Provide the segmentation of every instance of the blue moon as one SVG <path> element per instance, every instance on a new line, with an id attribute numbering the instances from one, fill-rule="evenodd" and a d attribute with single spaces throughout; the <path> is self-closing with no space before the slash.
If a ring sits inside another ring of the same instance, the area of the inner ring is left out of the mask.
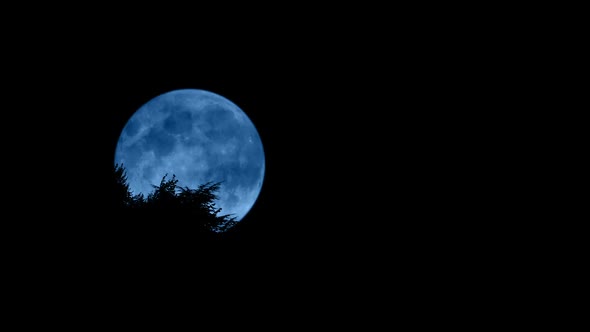
<path id="1" fill-rule="evenodd" d="M 221 209 L 220 215 L 230 214 L 239 221 L 250 211 L 257 199 L 262 187 L 265 171 L 265 157 L 261 139 L 253 123 L 243 110 L 226 98 L 210 91 L 195 89 L 182 89 L 164 93 L 153 98 L 139 108 L 129 119 L 123 128 L 118 140 L 115 153 L 115 164 L 122 164 L 126 170 L 129 187 L 133 195 L 141 193 L 146 197 L 167 173 L 169 179 L 175 174 L 179 186 L 195 189 L 201 184 L 212 182 L 220 182 L 216 206 Z"/>

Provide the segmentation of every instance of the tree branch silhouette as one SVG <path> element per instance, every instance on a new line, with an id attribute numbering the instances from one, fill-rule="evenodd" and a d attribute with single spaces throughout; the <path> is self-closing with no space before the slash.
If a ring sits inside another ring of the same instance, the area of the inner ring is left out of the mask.
<path id="1" fill-rule="evenodd" d="M 162 212 L 169 217 L 179 217 L 208 231 L 218 233 L 225 232 L 237 223 L 236 217 L 231 214 L 219 214 L 223 209 L 216 207 L 217 193 L 221 186 L 221 182 L 208 182 L 200 185 L 195 189 L 179 186 L 175 175 L 167 179 L 168 174 L 164 175 L 159 185 L 153 185 L 153 191 L 144 198 L 144 194 L 133 195 L 130 190 L 124 164 L 116 164 L 113 173 L 113 196 L 114 206 L 121 209 L 142 210 L 156 212 Z"/>

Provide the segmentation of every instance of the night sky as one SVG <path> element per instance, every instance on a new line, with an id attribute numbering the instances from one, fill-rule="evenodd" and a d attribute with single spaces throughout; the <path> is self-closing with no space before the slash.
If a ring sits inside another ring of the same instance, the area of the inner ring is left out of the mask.
<path id="1" fill-rule="evenodd" d="M 184 56 L 187 61 L 171 61 L 152 66 L 139 68 L 115 79 L 113 84 L 105 85 L 102 103 L 111 105 L 106 112 L 109 135 L 104 138 L 104 163 L 110 163 L 119 132 L 129 116 L 147 100 L 161 93 L 175 89 L 188 88 L 206 89 L 224 96 L 245 110 L 257 129 L 264 145 L 266 161 L 265 181 L 257 203 L 231 236 L 249 244 L 269 242 L 274 244 L 339 242 L 350 236 L 367 236 L 395 226 L 396 209 L 406 209 L 397 205 L 408 200 L 398 190 L 410 181 L 420 185 L 421 180 L 415 176 L 397 172 L 413 161 L 407 157 L 408 142 L 424 139 L 420 133 L 407 138 L 408 125 L 403 123 L 404 115 L 399 109 L 405 105 L 406 97 L 403 88 L 388 85 L 388 80 L 371 82 L 369 78 L 374 69 L 369 66 L 347 66 L 331 61 L 331 55 L 320 54 L 303 62 L 289 56 L 289 62 L 275 62 L 239 60 L 229 56 L 223 60 L 199 62 L 199 57 Z M 411 151 L 412 155 L 420 156 L 425 151 Z"/>
<path id="2" fill-rule="evenodd" d="M 460 152 L 473 151 L 472 146 L 464 147 L 462 110 L 473 107 L 475 98 L 456 98 L 466 95 L 469 80 L 458 82 L 456 67 L 445 65 L 444 57 L 433 57 L 432 49 L 416 46 L 413 40 L 396 40 L 391 49 L 387 43 L 342 33 L 332 38 L 239 39 L 230 47 L 212 43 L 209 47 L 171 43 L 168 49 L 153 50 L 156 45 L 145 40 L 118 40 L 117 46 L 106 43 L 99 57 L 89 57 L 92 48 L 69 54 L 79 62 L 61 61 L 62 66 L 40 63 L 39 77 L 34 82 L 41 94 L 35 99 L 46 107 L 39 122 L 49 140 L 45 150 L 51 151 L 55 186 L 70 178 L 70 185 L 64 191 L 66 199 L 52 199 L 49 207 L 67 214 L 65 229 L 76 229 L 81 241 L 120 241 L 118 234 L 132 232 L 124 226 L 126 222 L 109 210 L 110 188 L 108 184 L 118 137 L 130 116 L 147 101 L 160 94 L 177 89 L 204 89 L 225 96 L 245 111 L 255 125 L 264 145 L 266 166 L 264 183 L 257 202 L 244 219 L 223 240 L 226 245 L 265 251 L 269 248 L 285 253 L 313 251 L 327 255 L 350 256 L 360 252 L 378 254 L 395 247 L 401 250 L 426 251 L 444 242 L 443 238 L 457 238 L 463 222 L 452 224 L 444 221 L 455 218 L 463 220 L 471 215 L 470 209 L 454 214 L 467 192 L 459 192 L 458 180 L 480 162 L 475 159 L 456 158 Z"/>
<path id="3" fill-rule="evenodd" d="M 98 148 L 92 168 L 101 174 L 110 170 L 118 137 L 128 118 L 145 102 L 162 93 L 177 89 L 203 89 L 217 93 L 229 99 L 245 111 L 255 125 L 264 145 L 266 164 L 265 180 L 257 202 L 245 218 L 228 237 L 233 241 L 254 245 L 265 243 L 288 246 L 294 243 L 319 243 L 338 239 L 332 236 L 341 232 L 363 234 L 355 228 L 374 229 L 381 221 L 358 221 L 349 218 L 366 218 L 356 212 L 373 214 L 377 211 L 387 214 L 387 207 L 376 197 L 384 194 L 375 191 L 377 183 L 381 183 L 389 175 L 379 172 L 386 166 L 371 163 L 374 153 L 385 161 L 394 150 L 394 146 L 383 145 L 387 141 L 396 142 L 393 138 L 380 137 L 373 140 L 369 137 L 396 134 L 378 128 L 392 116 L 386 104 L 376 109 L 374 103 L 378 90 L 367 91 L 367 82 L 349 80 L 355 68 L 343 68 L 318 54 L 317 64 L 312 58 L 305 61 L 289 58 L 289 62 L 239 59 L 227 54 L 221 58 L 201 56 L 197 53 L 189 53 L 176 59 L 168 57 L 160 62 L 152 62 L 144 67 L 127 61 L 117 67 L 125 70 L 109 70 L 103 73 L 95 73 L 106 83 L 92 86 L 93 90 L 87 92 L 92 100 L 93 115 L 83 117 L 93 128 L 94 143 Z M 372 129 L 364 127 L 374 122 Z"/>
<path id="4" fill-rule="evenodd" d="M 311 233 L 322 230 L 323 226 L 313 226 L 314 219 L 340 211 L 330 211 L 330 207 L 339 205 L 332 200 L 337 191 L 333 186 L 335 177 L 346 176 L 332 166 L 331 158 L 335 153 L 339 153 L 347 146 L 354 150 L 353 142 L 340 142 L 336 133 L 342 130 L 337 128 L 341 111 L 339 102 L 332 100 L 329 89 L 299 83 L 302 74 L 297 67 L 274 71 L 270 64 L 265 67 L 258 63 L 220 61 L 186 62 L 186 66 L 156 67 L 138 77 L 127 77 L 129 83 L 123 84 L 119 90 L 114 92 L 114 101 L 127 100 L 127 109 L 110 113 L 115 118 L 111 123 L 111 137 L 115 137 L 119 128 L 133 111 L 152 96 L 174 89 L 189 88 L 203 89 L 217 93 L 232 101 L 246 112 L 256 127 L 264 145 L 266 162 L 265 181 L 257 202 L 232 235 L 240 241 L 259 243 L 263 241 L 279 242 L 290 241 L 296 236 L 302 238 L 306 236 L 296 220 L 302 218 L 307 227 L 314 229 Z M 334 123 L 328 124 L 327 112 Z M 349 133 L 354 136 L 354 129 Z"/>
<path id="5" fill-rule="evenodd" d="M 17 295 L 12 307 L 29 321 L 70 323 L 109 324 L 128 317 L 135 324 L 164 318 L 167 326 L 186 317 L 190 326 L 226 327 L 230 324 L 282 327 L 343 326 L 366 330 L 399 326 L 398 316 L 409 317 L 409 324 L 481 323 L 503 321 L 496 316 L 516 316 L 538 277 L 521 273 L 533 257 L 541 261 L 538 248 L 523 242 L 534 236 L 517 228 L 522 219 L 536 223 L 527 210 L 509 211 L 528 197 L 521 179 L 531 172 L 518 162 L 537 138 L 526 134 L 526 143 L 513 144 L 511 133 L 530 126 L 537 115 L 527 99 L 512 101 L 528 86 L 521 68 L 528 66 L 542 76 L 541 65 L 528 65 L 538 56 L 518 52 L 536 26 L 524 23 L 517 33 L 504 20 L 510 8 L 460 10 L 454 7 L 445 12 L 431 5 L 417 4 L 414 10 L 354 4 L 331 6 L 292 4 L 258 7 L 250 3 L 211 10 L 201 2 L 189 7 L 157 5 L 150 16 L 141 12 L 146 6 L 99 6 L 61 10 L 61 15 L 26 15 L 6 33 L 3 43 L 5 94 L 4 117 L 4 174 L 5 206 L 17 210 L 4 215 L 1 232 L 5 246 L 6 275 L 18 281 L 5 283 Z M 161 223 L 117 213 L 111 207 L 111 175 L 116 144 L 125 123 L 138 108 L 153 97 L 177 89 L 202 89 L 221 94 L 244 110 L 255 125 L 265 148 L 265 178 L 258 200 L 244 219 L 217 242 L 192 243 L 190 233 L 177 219 Z M 523 121 L 523 108 L 533 114 Z"/>

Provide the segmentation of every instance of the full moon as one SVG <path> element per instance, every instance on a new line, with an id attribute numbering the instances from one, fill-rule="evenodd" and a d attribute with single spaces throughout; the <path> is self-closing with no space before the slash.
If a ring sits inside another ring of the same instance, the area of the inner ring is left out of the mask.
<path id="1" fill-rule="evenodd" d="M 116 146 L 115 157 L 115 164 L 123 165 L 126 170 L 129 187 L 133 195 L 141 193 L 146 197 L 167 173 L 169 179 L 175 174 L 178 186 L 196 189 L 199 185 L 211 182 L 220 182 L 216 206 L 222 209 L 220 215 L 230 214 L 239 221 L 249 212 L 259 195 L 263 182 L 265 171 L 265 158 L 261 139 L 254 125 L 246 113 L 235 104 L 224 97 L 209 91 L 194 89 L 184 89 L 171 91 L 155 97 L 140 107 L 129 119 L 121 133 Z"/>

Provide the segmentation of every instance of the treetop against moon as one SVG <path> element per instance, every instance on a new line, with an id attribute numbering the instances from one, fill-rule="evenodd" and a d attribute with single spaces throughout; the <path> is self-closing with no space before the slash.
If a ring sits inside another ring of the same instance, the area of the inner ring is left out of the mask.
<path id="1" fill-rule="evenodd" d="M 261 139 L 253 123 L 243 110 L 226 98 L 209 91 L 193 89 L 185 89 L 171 91 L 155 97 L 144 104 L 131 116 L 121 132 L 115 151 L 115 164 L 122 164 L 126 169 L 130 190 L 135 194 L 142 193 L 146 195 L 160 182 L 164 175 L 175 175 L 179 186 L 193 188 L 208 182 L 221 182 L 217 205 L 222 208 L 223 214 L 233 214 L 239 221 L 247 214 L 254 204 L 261 190 L 265 172 L 265 157 Z"/>

